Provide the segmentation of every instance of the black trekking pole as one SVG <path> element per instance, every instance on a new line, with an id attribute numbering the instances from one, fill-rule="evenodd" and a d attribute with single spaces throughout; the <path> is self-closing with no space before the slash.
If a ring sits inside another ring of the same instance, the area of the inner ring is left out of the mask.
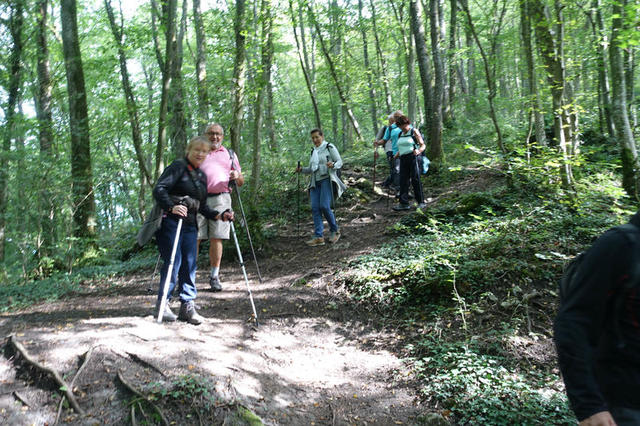
<path id="1" fill-rule="evenodd" d="M 253 312 L 253 317 L 257 328 L 259 326 L 257 314 L 251 291 L 249 284 L 247 275 L 243 259 L 238 241 L 236 234 L 234 225 L 233 221 L 230 221 L 230 227 L 233 237 L 237 251 L 239 262 L 241 266 L 245 281 L 251 305 Z"/>
<path id="2" fill-rule="evenodd" d="M 157 323 L 161 323 L 166 306 L 167 302 L 167 296 L 172 272 L 179 238 L 181 230 L 183 220 L 181 217 L 178 221 L 178 224 L 174 240 L 168 268 L 166 277 L 165 278 L 162 289 L 162 295 L 161 302 L 159 307 L 158 314 L 156 321 Z"/>
<path id="3" fill-rule="evenodd" d="M 235 191 L 240 208 L 244 224 L 244 227 L 246 231 L 248 240 L 250 247 L 254 260 L 260 284 L 264 283 L 263 282 L 260 271 L 252 241 L 250 234 L 246 217 L 240 195 L 240 191 L 234 179 L 233 181 L 230 182 L 230 185 L 234 186 L 236 190 Z"/>
<path id="4" fill-rule="evenodd" d="M 298 160 L 297 171 L 297 212 L 296 216 L 297 220 L 297 236 L 300 237 L 300 173 L 299 168 L 300 170 L 301 164 Z"/>

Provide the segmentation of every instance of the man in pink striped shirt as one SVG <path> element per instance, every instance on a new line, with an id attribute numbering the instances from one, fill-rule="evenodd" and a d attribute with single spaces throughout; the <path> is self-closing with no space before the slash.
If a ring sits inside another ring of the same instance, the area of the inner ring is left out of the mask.
<path id="1" fill-rule="evenodd" d="M 239 186 L 243 185 L 244 179 L 237 156 L 225 148 L 222 144 L 224 133 L 221 125 L 216 123 L 208 125 L 205 135 L 211 143 L 211 150 L 200 167 L 207 177 L 207 203 L 209 207 L 221 211 L 231 208 L 231 191 L 230 182 L 234 181 Z M 198 215 L 198 244 L 205 239 L 210 240 L 209 255 L 211 272 L 209 284 L 213 291 L 221 291 L 222 287 L 219 278 L 219 270 L 223 252 L 222 240 L 229 239 L 230 231 L 230 222 L 207 220 L 204 216 Z"/>

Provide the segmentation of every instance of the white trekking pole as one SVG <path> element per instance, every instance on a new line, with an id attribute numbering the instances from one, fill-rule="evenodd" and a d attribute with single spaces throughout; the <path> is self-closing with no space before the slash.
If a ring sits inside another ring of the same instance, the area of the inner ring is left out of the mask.
<path id="1" fill-rule="evenodd" d="M 167 296 L 173 267 L 178 244 L 180 234 L 183 220 L 181 217 L 178 221 L 178 224 L 174 240 L 167 273 L 163 284 L 162 291 L 162 297 L 158 312 L 157 323 L 161 323 L 164 312 L 167 302 Z"/>
<path id="2" fill-rule="evenodd" d="M 258 319 L 256 310 L 251 291 L 249 284 L 247 275 L 243 259 L 238 241 L 236 234 L 234 224 L 232 220 L 230 223 L 230 227 L 236 247 L 239 260 L 241 266 L 245 281 L 253 312 L 253 316 L 255 321 L 256 327 L 258 327 Z"/>

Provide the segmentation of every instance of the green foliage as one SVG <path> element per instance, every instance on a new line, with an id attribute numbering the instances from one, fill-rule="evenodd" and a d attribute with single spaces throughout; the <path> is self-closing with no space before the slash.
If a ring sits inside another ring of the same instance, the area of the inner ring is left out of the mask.
<path id="1" fill-rule="evenodd" d="M 503 357 L 483 353 L 475 344 L 445 343 L 424 339 L 414 346 L 410 344 L 409 351 L 422 353 L 419 357 L 410 359 L 418 379 L 423 383 L 420 391 L 426 398 L 450 411 L 458 424 L 516 424 L 520 425 L 575 424 L 575 418 L 570 410 L 564 392 L 557 390 L 558 376 L 533 369 L 526 370 L 507 366 L 511 363 Z"/>

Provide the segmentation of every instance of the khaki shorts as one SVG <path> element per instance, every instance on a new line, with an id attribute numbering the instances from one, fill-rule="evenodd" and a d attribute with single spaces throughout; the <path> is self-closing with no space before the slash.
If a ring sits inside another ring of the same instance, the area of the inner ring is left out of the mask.
<path id="1" fill-rule="evenodd" d="M 230 231 L 230 226 L 229 222 L 220 220 L 209 220 L 200 214 L 197 215 L 198 227 L 198 240 L 207 240 L 212 238 L 217 239 L 229 239 Z M 223 193 L 222 194 L 207 197 L 207 204 L 211 209 L 216 210 L 220 213 L 232 207 L 231 193 Z"/>

